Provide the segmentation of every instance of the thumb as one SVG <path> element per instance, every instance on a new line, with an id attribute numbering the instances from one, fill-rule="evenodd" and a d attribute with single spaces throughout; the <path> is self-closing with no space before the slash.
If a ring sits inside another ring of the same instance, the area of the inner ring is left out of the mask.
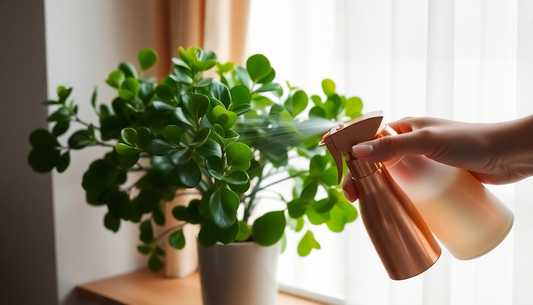
<path id="1" fill-rule="evenodd" d="M 423 137 L 423 130 L 420 130 L 401 134 L 389 136 L 354 145 L 352 148 L 353 154 L 358 158 L 364 161 L 371 162 L 382 162 L 412 154 L 419 155 L 425 154 L 431 146 L 432 142 L 430 137 Z"/>

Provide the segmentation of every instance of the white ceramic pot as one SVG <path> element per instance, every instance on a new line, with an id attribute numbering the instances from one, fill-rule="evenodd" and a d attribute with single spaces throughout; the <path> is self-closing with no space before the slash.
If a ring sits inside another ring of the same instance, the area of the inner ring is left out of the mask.
<path id="1" fill-rule="evenodd" d="M 228 245 L 218 244 L 212 247 L 205 247 L 198 243 L 199 266 L 201 281 L 203 305 L 271 305 L 276 304 L 278 286 L 277 281 L 277 263 L 279 251 L 278 244 L 268 247 L 264 247 L 252 242 L 236 242 Z"/>

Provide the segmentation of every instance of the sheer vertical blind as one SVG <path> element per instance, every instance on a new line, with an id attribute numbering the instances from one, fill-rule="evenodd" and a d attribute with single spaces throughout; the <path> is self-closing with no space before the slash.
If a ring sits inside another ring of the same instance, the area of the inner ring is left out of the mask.
<path id="1" fill-rule="evenodd" d="M 509 120 L 533 114 L 533 0 L 506 0 L 494 1 L 472 0 L 414 0 L 404 1 L 382 0 L 310 0 L 304 1 L 254 0 L 251 5 L 248 44 L 248 54 L 262 53 L 270 57 L 279 82 L 286 80 L 312 94 L 320 93 L 320 84 L 323 77 L 335 80 L 339 93 L 362 97 L 365 112 L 382 109 L 388 121 L 408 116 L 433 116 L 471 122 L 492 122 Z M 320 230 L 315 234 L 323 249 L 303 259 L 296 256 L 297 236 L 289 235 L 289 245 L 280 262 L 280 279 L 281 283 L 344 299 L 347 304 L 533 304 L 533 219 L 532 178 L 512 185 L 488 187 L 515 212 L 515 225 L 507 239 L 491 253 L 473 261 L 458 261 L 445 250 L 437 264 L 422 276 L 400 282 L 390 281 L 375 252 L 360 220 L 348 226 L 342 235 Z"/>

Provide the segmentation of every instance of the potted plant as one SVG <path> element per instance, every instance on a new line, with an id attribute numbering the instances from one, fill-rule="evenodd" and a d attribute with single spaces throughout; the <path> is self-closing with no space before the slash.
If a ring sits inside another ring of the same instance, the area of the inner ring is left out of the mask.
<path id="1" fill-rule="evenodd" d="M 228 291 L 232 287 L 259 298 L 225 302 L 249 304 L 269 303 L 267 293 L 275 297 L 275 265 L 279 247 L 284 250 L 286 245 L 285 228 L 304 233 L 296 249 L 301 257 L 320 247 L 311 230 L 313 225 L 326 224 L 331 231 L 341 232 L 346 224 L 356 219 L 358 211 L 345 199 L 337 181 L 337 170 L 330 155 L 317 145 L 322 135 L 339 120 L 359 116 L 362 108 L 362 101 L 356 97 L 347 99 L 335 92 L 335 85 L 330 79 L 322 82 L 325 99 L 315 94 L 310 98 L 314 106 L 309 106 L 309 95 L 287 82 L 288 91 L 274 81 L 276 73 L 265 56 L 259 54 L 251 56 L 243 67 L 217 62 L 215 53 L 195 47 L 186 50 L 179 47 L 179 58 L 172 58 L 172 72 L 159 82 L 152 78 L 142 78 L 133 64 L 124 62 L 108 75 L 106 83 L 117 90 L 117 97 L 109 104 L 97 104 L 97 90 L 92 94 L 91 103 L 99 118 L 99 124 L 87 123 L 78 117 L 77 105 L 68 100 L 72 89 L 61 86 L 57 89 L 58 100 L 46 100 L 43 104 L 54 108 L 47 121 L 54 124 L 52 130 L 37 129 L 30 136 L 31 150 L 27 160 L 35 172 L 65 171 L 70 162 L 70 152 L 90 146 L 107 146 L 110 151 L 92 163 L 82 177 L 87 203 L 97 206 L 106 206 L 108 211 L 104 218 L 104 226 L 115 233 L 123 220 L 138 223 L 140 230 L 138 252 L 149 256 L 148 266 L 154 273 L 162 269 L 165 252 L 158 243 L 165 234 L 154 235 L 154 226 L 165 225 L 164 206 L 182 189 L 194 189 L 200 195 L 186 206 L 178 206 L 172 210 L 173 217 L 188 224 L 202 225 L 198 235 L 204 304 L 214 297 L 220 305 L 225 295 L 239 294 Z M 252 216 L 266 188 L 287 181 L 294 181 L 291 199 L 278 195 L 284 208 Z M 231 278 L 250 284 L 252 278 L 271 278 L 270 292 L 263 294 L 251 286 L 244 288 L 229 282 Z M 186 242 L 181 224 L 168 230 L 168 244 L 177 249 L 182 249 Z M 145 71 L 157 62 L 157 52 L 144 48 L 138 55 L 140 71 Z M 66 144 L 61 144 L 57 139 L 67 131 L 73 122 L 83 126 L 69 137 Z M 142 172 L 142 178 L 130 185 L 125 185 L 128 175 L 133 172 Z M 260 263 L 252 257 L 263 258 L 271 263 L 270 272 Z M 305 168 L 294 167 L 291 158 L 305 160 Z M 204 72 L 214 69 L 219 79 L 204 78 Z M 242 267 L 230 265 L 230 257 L 236 257 L 240 253 L 245 256 L 231 260 Z M 225 257 L 221 264 L 214 266 L 215 256 Z M 204 275 L 215 268 L 218 277 Z M 238 277 L 237 272 L 250 272 Z M 214 296 L 208 293 L 214 287 Z"/>

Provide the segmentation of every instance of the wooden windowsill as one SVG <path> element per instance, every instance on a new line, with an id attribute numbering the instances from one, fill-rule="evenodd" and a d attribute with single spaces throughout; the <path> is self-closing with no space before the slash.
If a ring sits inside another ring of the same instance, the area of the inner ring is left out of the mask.
<path id="1" fill-rule="evenodd" d="M 76 291 L 79 296 L 102 305 L 117 305 L 121 304 L 134 305 L 202 305 L 200 282 L 198 272 L 192 275 L 182 279 L 167 278 L 144 269 L 126 274 L 79 285 L 76 287 Z M 303 299 L 279 292 L 277 305 L 315 305 L 320 303 Z"/>

